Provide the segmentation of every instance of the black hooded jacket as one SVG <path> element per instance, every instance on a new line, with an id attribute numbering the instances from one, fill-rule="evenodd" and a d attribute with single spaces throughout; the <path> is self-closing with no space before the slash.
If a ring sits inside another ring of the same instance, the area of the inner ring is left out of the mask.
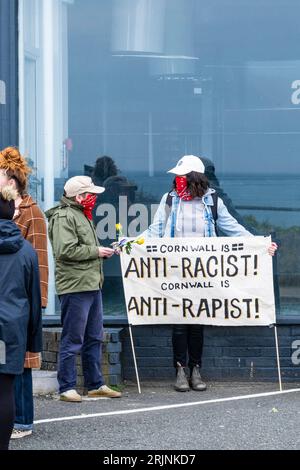
<path id="1" fill-rule="evenodd" d="M 29 242 L 25 241 L 19 229 L 13 221 L 0 219 L 0 374 L 12 374 L 17 375 L 22 374 L 26 350 L 39 353 L 42 349 L 42 332 L 41 299 L 38 261 L 36 253 Z"/>

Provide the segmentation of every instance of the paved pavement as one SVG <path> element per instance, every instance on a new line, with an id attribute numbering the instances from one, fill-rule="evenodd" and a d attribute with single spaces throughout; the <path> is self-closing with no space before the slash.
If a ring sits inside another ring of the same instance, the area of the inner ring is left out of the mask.
<path id="1" fill-rule="evenodd" d="M 11 442 L 11 449 L 22 449 L 123 450 L 140 450 L 245 449 L 300 449 L 300 391 L 279 395 L 252 397 L 240 400 L 232 400 L 197 404 L 177 407 L 172 405 L 190 404 L 197 402 L 278 391 L 278 385 L 270 383 L 210 383 L 206 392 L 193 392 L 179 393 L 174 391 L 169 383 L 142 384 L 142 395 L 138 394 L 135 386 L 126 385 L 122 399 L 104 399 L 88 401 L 78 404 L 60 402 L 56 397 L 36 397 L 35 402 L 37 422 L 33 436 Z M 284 390 L 300 388 L 300 384 L 289 384 L 284 386 Z M 62 419 L 62 421 L 43 422 L 48 419 Z M 82 419 L 76 417 L 90 414 L 99 416 L 87 416 Z"/>

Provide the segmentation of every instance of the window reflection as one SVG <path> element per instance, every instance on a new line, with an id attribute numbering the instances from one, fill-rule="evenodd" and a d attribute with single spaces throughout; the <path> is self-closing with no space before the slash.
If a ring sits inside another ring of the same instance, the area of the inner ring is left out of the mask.
<path id="1" fill-rule="evenodd" d="M 300 7 L 291 0 L 254 0 L 250 1 L 184 0 L 52 0 L 50 16 L 35 2 L 23 2 L 37 17 L 40 30 L 24 39 L 24 63 L 34 60 L 36 88 L 28 84 L 31 75 L 26 65 L 25 85 L 36 97 L 36 106 L 33 111 L 24 100 L 24 139 L 22 145 L 36 168 L 36 193 L 46 208 L 59 199 L 66 178 L 79 174 L 88 174 L 106 186 L 107 192 L 99 201 L 95 214 L 98 234 L 106 246 L 113 241 L 114 226 L 108 226 L 108 220 L 118 222 L 137 231 L 143 228 L 135 220 L 140 216 L 147 225 L 150 221 L 152 207 L 171 186 L 172 182 L 165 170 L 175 165 L 181 155 L 190 154 L 203 156 L 213 161 L 219 186 L 226 193 L 239 217 L 259 233 L 275 232 L 282 245 L 278 260 L 282 315 L 296 315 L 300 304 L 300 261 L 297 247 L 300 240 L 300 166 L 299 159 L 300 137 L 300 59 L 298 49 L 300 33 L 296 20 Z M 106 261 L 106 282 L 104 296 L 107 313 L 120 315 L 125 313 L 118 259 Z M 116 211 L 108 217 L 108 204 Z M 29 127 L 30 112 L 36 125 Z M 29 16 L 25 14 L 23 20 L 25 30 Z"/>

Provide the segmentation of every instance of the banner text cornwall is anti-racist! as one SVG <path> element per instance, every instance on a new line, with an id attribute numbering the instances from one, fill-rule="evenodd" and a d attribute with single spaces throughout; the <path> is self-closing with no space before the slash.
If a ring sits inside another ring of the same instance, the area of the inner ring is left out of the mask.
<path id="1" fill-rule="evenodd" d="M 131 256 L 122 254 L 122 266 L 125 294 L 129 319 L 132 324 L 175 323 L 197 323 L 223 325 L 234 325 L 248 324 L 257 325 L 274 323 L 275 317 L 272 266 L 272 260 L 267 250 L 271 242 L 270 237 L 243 237 L 243 238 L 193 239 L 148 239 L 143 247 L 135 247 Z"/>

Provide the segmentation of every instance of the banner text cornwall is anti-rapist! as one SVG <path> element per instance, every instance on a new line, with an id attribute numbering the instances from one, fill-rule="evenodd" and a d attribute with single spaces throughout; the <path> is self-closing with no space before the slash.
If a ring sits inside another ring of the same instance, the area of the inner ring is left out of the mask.
<path id="1" fill-rule="evenodd" d="M 268 249 L 271 244 L 271 237 L 236 237 L 220 238 L 193 238 L 178 239 L 174 238 L 146 239 L 144 245 L 134 245 L 131 255 L 122 252 L 121 259 L 124 289 L 128 316 L 130 325 L 153 324 L 200 324 L 226 326 L 259 325 L 275 324 L 275 310 L 272 265 L 272 258 L 268 253 Z"/>

